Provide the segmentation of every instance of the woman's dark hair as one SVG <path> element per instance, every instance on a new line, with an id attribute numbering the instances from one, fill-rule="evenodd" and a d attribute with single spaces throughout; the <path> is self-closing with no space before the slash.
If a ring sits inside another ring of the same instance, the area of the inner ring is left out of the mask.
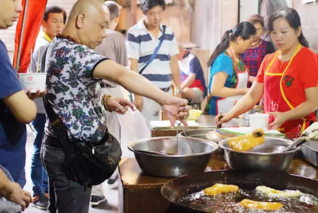
<path id="1" fill-rule="evenodd" d="M 275 20 L 279 18 L 283 18 L 286 19 L 290 26 L 292 28 L 295 30 L 299 30 L 299 27 L 301 27 L 301 22 L 300 17 L 296 10 L 295 10 L 291 8 L 284 8 L 279 10 L 278 10 L 271 16 L 269 20 L 268 25 L 270 31 L 273 31 L 273 24 Z M 306 47 L 309 47 L 309 44 L 307 40 L 304 36 L 302 32 L 298 38 L 300 44 Z"/>
<path id="2" fill-rule="evenodd" d="M 226 31 L 223 36 L 220 44 L 218 44 L 218 45 L 211 56 L 208 62 L 208 66 L 212 66 L 216 58 L 229 47 L 230 43 L 230 41 L 235 41 L 238 37 L 242 37 L 244 41 L 245 40 L 249 39 L 252 36 L 256 34 L 256 29 L 253 24 L 252 24 L 248 22 L 241 22 L 234 27 L 234 29 Z"/>
<path id="3" fill-rule="evenodd" d="M 67 16 L 67 15 L 64 9 L 58 6 L 49 6 L 47 7 L 46 8 L 43 16 L 43 20 L 46 22 L 48 21 L 49 15 L 49 14 L 54 13 L 62 13 L 63 17 L 63 23 L 66 24 Z"/>
<path id="4" fill-rule="evenodd" d="M 144 14 L 149 10 L 157 6 L 161 6 L 163 9 L 164 11 L 166 6 L 165 0 L 141 0 L 141 9 Z"/>
<path id="5" fill-rule="evenodd" d="M 258 14 L 254 14 L 250 16 L 247 21 L 254 25 L 258 23 L 261 24 L 262 27 L 264 27 L 264 18 L 260 15 Z"/>

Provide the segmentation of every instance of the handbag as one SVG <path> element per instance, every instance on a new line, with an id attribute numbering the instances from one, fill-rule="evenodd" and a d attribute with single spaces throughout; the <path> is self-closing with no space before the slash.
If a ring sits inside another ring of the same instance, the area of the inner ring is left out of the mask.
<path id="1" fill-rule="evenodd" d="M 65 159 L 63 164 L 66 174 L 71 180 L 75 181 L 84 186 L 87 187 L 100 184 L 112 176 L 112 175 L 116 169 L 121 158 L 122 153 L 120 145 L 116 138 L 115 138 L 106 130 L 104 137 L 100 142 L 96 143 L 88 142 L 89 141 L 81 142 L 78 141 L 72 142 L 68 139 L 67 128 L 54 111 L 46 97 L 43 98 L 46 111 L 52 128 L 54 132 L 61 144 L 65 155 Z"/>

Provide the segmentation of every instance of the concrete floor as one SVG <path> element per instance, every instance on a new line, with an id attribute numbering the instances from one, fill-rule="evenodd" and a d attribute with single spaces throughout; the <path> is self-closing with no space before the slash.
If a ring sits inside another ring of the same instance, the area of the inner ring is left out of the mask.
<path id="1" fill-rule="evenodd" d="M 118 190 L 117 188 L 113 189 L 111 189 L 106 185 L 108 184 L 104 184 L 104 190 L 107 201 L 99 205 L 98 208 L 90 208 L 89 213 L 117 213 L 118 211 Z M 26 176 L 27 182 L 25 187 L 25 191 L 26 190 L 32 193 L 32 183 L 30 177 L 30 171 L 31 159 L 33 151 L 33 140 L 34 138 L 33 133 L 28 127 L 28 135 L 26 149 L 27 157 L 25 170 L 26 168 Z M 23 212 L 28 213 L 43 213 L 47 211 L 45 211 L 34 208 L 30 206 L 31 207 L 28 208 Z"/>

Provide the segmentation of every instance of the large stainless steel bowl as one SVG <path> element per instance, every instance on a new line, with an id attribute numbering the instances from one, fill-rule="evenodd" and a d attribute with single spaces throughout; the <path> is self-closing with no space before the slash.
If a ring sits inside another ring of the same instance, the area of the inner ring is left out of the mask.
<path id="1" fill-rule="evenodd" d="M 251 170 L 274 171 L 286 171 L 289 167 L 293 159 L 295 154 L 299 149 L 299 148 L 286 152 L 282 153 L 274 153 L 248 152 L 243 152 L 233 150 L 229 147 L 228 142 L 229 139 L 226 139 L 219 142 L 219 146 L 224 150 L 224 157 L 228 165 L 233 169 L 247 169 Z M 271 148 L 286 147 L 292 143 L 290 140 L 277 138 L 265 137 L 265 141 L 263 145 L 261 145 L 264 149 Z"/>
<path id="2" fill-rule="evenodd" d="M 214 142 L 196 138 L 186 138 L 178 137 L 156 137 L 158 138 L 153 138 L 135 141 L 128 145 L 128 149 L 134 152 L 137 161 L 141 169 L 146 173 L 153 176 L 162 177 L 176 177 L 187 174 L 197 172 L 203 172 L 205 169 L 213 152 L 218 149 L 218 145 Z M 160 155 L 138 151 L 138 150 L 145 151 L 163 152 L 172 154 L 174 155 Z"/>

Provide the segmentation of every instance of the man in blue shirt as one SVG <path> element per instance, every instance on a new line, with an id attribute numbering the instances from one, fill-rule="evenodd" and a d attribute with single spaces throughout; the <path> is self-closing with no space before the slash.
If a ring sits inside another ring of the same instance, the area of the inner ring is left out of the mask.
<path id="1" fill-rule="evenodd" d="M 6 199 L 15 203 L 21 206 L 22 211 L 27 207 L 31 201 L 31 195 L 22 189 L 25 183 L 25 173 L 24 171 L 25 157 L 26 129 L 25 124 L 30 122 L 35 118 L 36 112 L 36 107 L 34 103 L 30 98 L 33 99 L 39 97 L 39 93 L 26 95 L 20 83 L 16 72 L 11 65 L 7 50 L 0 38 L 0 157 L 0 211 L 11 212 L 16 210 L 17 206 L 5 200 Z M 14 24 L 12 23 L 17 20 L 19 13 L 22 9 L 20 1 L 4 0 L 0 0 L 0 29 L 6 29 Z"/>
<path id="2" fill-rule="evenodd" d="M 39 92 L 28 97 L 24 91 L 20 83 L 16 72 L 12 66 L 8 55 L 6 47 L 0 39 L 0 157 L 0 165 L 7 169 L 12 176 L 14 181 L 19 183 L 22 188 L 26 183 L 24 167 L 25 163 L 26 126 L 24 125 L 34 120 L 36 113 L 36 107 L 34 103 L 31 99 L 39 97 Z M 6 29 L 14 24 L 12 23 L 17 20 L 19 13 L 22 9 L 20 1 L 2 0 L 0 2 L 0 29 Z"/>

